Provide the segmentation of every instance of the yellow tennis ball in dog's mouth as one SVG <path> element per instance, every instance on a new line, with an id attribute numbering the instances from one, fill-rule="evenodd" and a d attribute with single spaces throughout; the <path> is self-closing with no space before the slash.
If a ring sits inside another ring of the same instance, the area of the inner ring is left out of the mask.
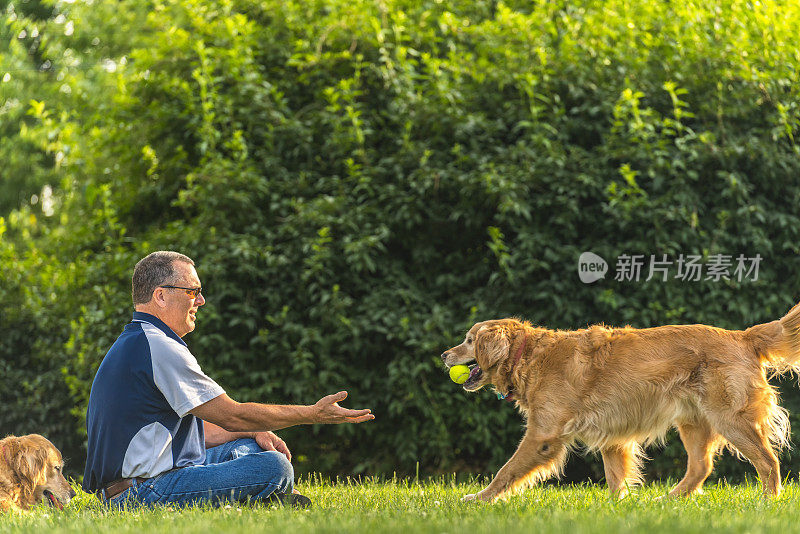
<path id="1" fill-rule="evenodd" d="M 449 370 L 449 375 L 452 381 L 458 384 L 462 384 L 466 382 L 470 375 L 470 370 L 468 366 L 464 365 L 453 365 Z"/>

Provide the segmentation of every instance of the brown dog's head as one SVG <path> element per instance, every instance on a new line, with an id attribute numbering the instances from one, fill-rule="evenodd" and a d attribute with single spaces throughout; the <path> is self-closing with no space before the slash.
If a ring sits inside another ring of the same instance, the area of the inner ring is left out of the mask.
<path id="1" fill-rule="evenodd" d="M 511 337 L 513 332 L 523 327 L 522 323 L 514 319 L 504 319 L 486 321 L 475 324 L 468 332 L 463 343 L 444 352 L 441 356 L 446 367 L 450 368 L 454 365 L 468 365 L 474 363 L 478 364 L 471 367 L 469 378 L 463 383 L 463 388 L 468 391 L 475 391 L 487 384 L 493 383 L 494 375 L 497 371 L 500 363 L 507 358 L 511 344 Z"/>
<path id="2" fill-rule="evenodd" d="M 12 476 L 20 488 L 20 504 L 23 508 L 39 502 L 45 502 L 54 507 L 61 509 L 76 495 L 62 473 L 63 463 L 62 455 L 54 445 L 41 435 L 32 434 L 21 437 L 9 436 L 0 441 L 0 462 L 5 463 Z"/>

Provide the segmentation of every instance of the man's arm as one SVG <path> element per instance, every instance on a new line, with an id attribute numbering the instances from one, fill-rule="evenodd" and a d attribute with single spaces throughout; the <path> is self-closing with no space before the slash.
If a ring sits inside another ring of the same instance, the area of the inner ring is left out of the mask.
<path id="1" fill-rule="evenodd" d="M 302 424 L 326 424 L 359 423 L 374 419 L 370 409 L 352 410 L 340 407 L 337 403 L 345 399 L 348 392 L 342 391 L 335 394 L 326 396 L 313 405 L 272 405 L 257 403 L 239 403 L 230 398 L 227 394 L 223 394 L 193 409 L 190 413 L 229 432 L 248 432 L 274 430 Z"/>
<path id="2" fill-rule="evenodd" d="M 236 439 L 249 438 L 254 438 L 256 432 L 231 432 L 213 423 L 204 420 L 205 447 L 208 448 L 214 447 Z"/>
<path id="3" fill-rule="evenodd" d="M 248 438 L 254 439 L 262 449 L 276 451 L 285 455 L 290 462 L 292 458 L 291 453 L 283 440 L 272 432 L 267 431 L 263 432 L 230 432 L 214 424 L 204 420 L 205 447 L 208 448 L 214 447 L 237 439 Z"/>

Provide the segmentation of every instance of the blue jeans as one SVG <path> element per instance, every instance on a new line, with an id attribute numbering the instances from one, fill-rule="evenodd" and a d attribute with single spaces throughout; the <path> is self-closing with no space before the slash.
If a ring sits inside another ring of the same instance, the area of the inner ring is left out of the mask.
<path id="1" fill-rule="evenodd" d="M 209 503 L 215 505 L 231 502 L 275 501 L 277 494 L 292 494 L 294 474 L 292 465 L 282 453 L 262 450 L 253 439 L 238 439 L 206 450 L 206 463 L 172 470 L 140 482 L 133 480 L 133 486 L 106 502 L 113 506 L 149 505 L 160 504 L 189 505 Z"/>

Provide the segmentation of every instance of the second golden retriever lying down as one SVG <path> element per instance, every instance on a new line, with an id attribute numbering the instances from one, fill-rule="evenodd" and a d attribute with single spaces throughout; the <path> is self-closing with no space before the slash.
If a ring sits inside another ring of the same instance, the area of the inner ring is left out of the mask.
<path id="1" fill-rule="evenodd" d="M 45 438 L 37 433 L 19 437 L 8 436 L 0 440 L 0 511 L 22 511 L 39 502 L 45 502 L 60 509 L 76 495 L 62 473 L 63 463 L 61 453 Z"/>
<path id="2" fill-rule="evenodd" d="M 486 488 L 464 500 L 478 499 L 491 502 L 515 490 L 560 472 L 570 447 L 577 441 L 602 454 L 607 483 L 612 495 L 623 496 L 628 486 L 641 482 L 642 445 L 661 438 L 675 425 L 689 457 L 686 474 L 669 495 L 688 495 L 698 491 L 712 470 L 714 456 L 725 446 L 739 452 L 755 466 L 766 494 L 777 495 L 781 489 L 780 467 L 772 448 L 788 445 L 789 424 L 786 411 L 778 405 L 776 390 L 767 383 L 767 371 L 782 372 L 800 367 L 800 303 L 781 319 L 737 332 L 703 325 L 676 325 L 642 329 L 595 326 L 575 331 L 553 331 L 513 319 L 489 320 L 472 326 L 463 343 L 441 354 L 446 367 L 477 362 L 463 388 L 471 392 L 491 383 L 499 393 L 510 395 L 527 419 L 526 432 L 517 450 Z"/>

